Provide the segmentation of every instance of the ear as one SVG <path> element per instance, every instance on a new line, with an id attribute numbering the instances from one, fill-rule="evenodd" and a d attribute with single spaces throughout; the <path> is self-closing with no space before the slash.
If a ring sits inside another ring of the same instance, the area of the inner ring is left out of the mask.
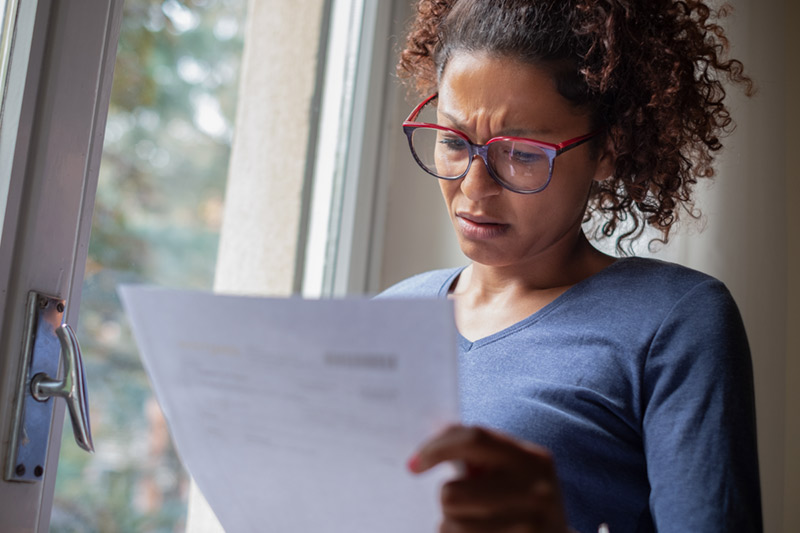
<path id="1" fill-rule="evenodd" d="M 595 173 L 593 179 L 596 181 L 604 181 L 614 174 L 616 165 L 616 154 L 611 137 L 607 133 L 605 136 L 604 144 L 598 148 Z"/>

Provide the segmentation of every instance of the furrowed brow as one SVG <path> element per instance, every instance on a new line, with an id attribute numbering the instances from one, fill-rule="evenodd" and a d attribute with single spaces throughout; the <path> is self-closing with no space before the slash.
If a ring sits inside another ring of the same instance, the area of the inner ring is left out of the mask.
<path id="1" fill-rule="evenodd" d="M 536 129 L 514 128 L 512 129 L 504 129 L 493 136 L 497 137 L 502 136 L 527 138 L 533 140 L 540 140 L 541 137 L 545 137 L 553 133 L 551 129 Z M 455 116 L 440 108 L 439 112 L 450 124 L 452 128 L 463 132 L 466 128 L 463 122 L 462 122 L 457 118 Z"/>

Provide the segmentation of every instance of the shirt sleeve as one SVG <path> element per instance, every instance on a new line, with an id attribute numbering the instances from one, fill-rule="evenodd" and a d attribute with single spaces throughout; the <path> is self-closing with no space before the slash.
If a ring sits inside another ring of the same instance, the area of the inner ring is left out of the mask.
<path id="1" fill-rule="evenodd" d="M 729 292 L 720 281 L 710 280 L 697 285 L 682 297 L 670 311 L 653 338 L 644 368 L 642 430 L 650 487 L 650 511 L 658 532 L 762 532 L 762 519 L 756 437 L 754 392 L 751 357 L 741 316 Z"/>

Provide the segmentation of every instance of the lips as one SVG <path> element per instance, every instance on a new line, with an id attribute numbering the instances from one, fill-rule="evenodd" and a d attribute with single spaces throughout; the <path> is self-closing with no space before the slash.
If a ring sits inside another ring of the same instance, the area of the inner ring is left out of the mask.
<path id="1" fill-rule="evenodd" d="M 505 225 L 500 221 L 492 217 L 487 216 L 478 214 L 474 214 L 466 212 L 457 212 L 456 215 L 457 217 L 462 218 L 468 221 L 476 224 L 497 225 Z"/>
<path id="2" fill-rule="evenodd" d="M 480 214 L 465 212 L 456 212 L 457 226 L 463 236 L 469 239 L 480 240 L 496 238 L 502 235 L 509 229 L 510 225 L 503 222 L 496 218 Z"/>

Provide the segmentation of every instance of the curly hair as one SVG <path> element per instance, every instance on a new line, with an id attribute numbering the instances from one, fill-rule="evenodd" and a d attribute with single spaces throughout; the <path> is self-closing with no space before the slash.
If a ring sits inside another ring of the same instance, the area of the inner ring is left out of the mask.
<path id="1" fill-rule="evenodd" d="M 399 74 L 423 97 L 434 91 L 451 55 L 457 51 L 486 52 L 549 68 L 561 96 L 590 112 L 594 126 L 602 128 L 616 160 L 612 177 L 593 185 L 584 221 L 596 222 L 592 234 L 596 238 L 617 236 L 616 247 L 625 254 L 624 242 L 638 238 L 647 224 L 660 231 L 664 243 L 682 211 L 695 218 L 699 215 L 692 202 L 692 189 L 699 179 L 714 176 L 713 155 L 722 148 L 720 137 L 733 129 L 733 122 L 725 103 L 724 80 L 743 85 L 748 96 L 754 92 L 752 80 L 744 74 L 742 62 L 727 57 L 729 42 L 717 20 L 729 13 L 730 5 L 713 10 L 700 0 L 420 0 L 397 67 Z"/>

